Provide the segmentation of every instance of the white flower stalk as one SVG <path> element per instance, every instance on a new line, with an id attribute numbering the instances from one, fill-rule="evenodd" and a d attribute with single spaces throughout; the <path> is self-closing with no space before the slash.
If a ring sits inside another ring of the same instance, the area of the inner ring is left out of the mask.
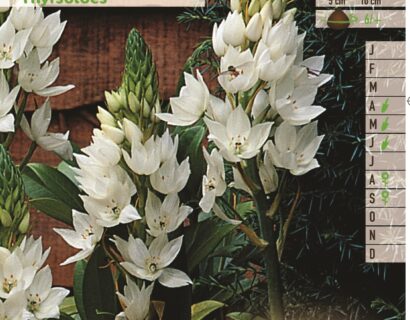
<path id="1" fill-rule="evenodd" d="M 26 308 L 26 303 L 27 303 L 24 291 L 19 291 L 11 296 L 3 302 L 4 301 L 0 300 L 0 319 L 9 320 L 18 320 L 27 319 Z"/>
<path id="2" fill-rule="evenodd" d="M 315 86 L 302 86 L 294 89 L 294 91 L 287 97 L 276 100 L 276 109 L 279 114 L 282 118 L 284 120 L 295 126 L 307 124 L 324 112 L 326 109 L 320 106 L 312 105 L 315 99 L 317 92 L 318 88 Z"/>
<path id="3" fill-rule="evenodd" d="M 114 235 L 114 241 L 124 260 L 121 264 L 128 272 L 137 278 L 152 281 L 158 280 L 163 285 L 170 288 L 185 286 L 192 283 L 189 277 L 182 271 L 168 267 L 174 260 L 177 256 L 182 246 L 183 236 L 179 237 L 169 242 L 166 234 L 163 234 L 153 240 L 148 249 L 143 241 L 140 239 L 129 236 L 128 242 Z"/>
<path id="4" fill-rule="evenodd" d="M 34 26 L 30 35 L 30 41 L 33 46 L 37 48 L 39 57 L 41 62 L 45 61 L 50 55 L 54 46 L 60 38 L 65 28 L 66 22 L 67 21 L 61 22 L 60 17 L 60 10 L 47 16 L 46 18 L 42 19 Z"/>
<path id="5" fill-rule="evenodd" d="M 8 82 L 3 72 L 1 70 L 0 79 L 0 132 L 14 132 L 15 129 L 14 120 L 15 122 L 14 115 L 9 113 L 13 107 L 20 89 L 20 86 L 17 86 L 10 91 Z"/>
<path id="6" fill-rule="evenodd" d="M 265 194 L 269 194 L 277 190 L 279 181 L 279 178 L 273 162 L 273 161 L 266 150 L 264 153 L 263 161 L 259 164 L 258 172 Z"/>
<path id="7" fill-rule="evenodd" d="M 154 287 L 154 282 L 146 288 L 144 283 L 140 289 L 135 282 L 133 282 L 131 278 L 127 276 L 127 285 L 124 286 L 124 295 L 118 292 L 117 293 L 119 299 L 121 303 L 125 308 L 124 311 L 117 315 L 115 319 L 118 320 L 146 320 L 149 312 L 150 306 L 150 300 L 152 292 Z"/>
<path id="8" fill-rule="evenodd" d="M 27 305 L 27 309 L 30 314 L 30 319 L 41 319 L 60 318 L 60 313 L 59 307 L 65 297 L 69 294 L 69 290 L 63 288 L 57 287 L 52 288 L 52 273 L 48 265 L 37 273 L 32 283 L 26 292 Z"/>
<path id="9" fill-rule="evenodd" d="M 154 135 L 144 143 L 139 142 L 141 141 L 136 140 L 132 141 L 131 150 L 131 157 L 126 150 L 122 150 L 123 156 L 126 163 L 131 170 L 139 175 L 150 175 L 157 171 L 160 165 L 160 156 L 156 141 Z"/>
<path id="10" fill-rule="evenodd" d="M 203 176 L 202 187 L 202 197 L 199 203 L 199 205 L 204 212 L 210 212 L 214 206 L 216 197 L 219 197 L 223 195 L 226 189 L 224 162 L 222 155 L 221 155 L 216 148 L 212 150 L 210 155 L 204 147 L 203 151 L 204 157 L 207 163 L 207 168 L 206 175 Z"/>
<path id="11" fill-rule="evenodd" d="M 204 81 L 202 76 L 198 70 L 197 75 L 197 79 L 192 75 L 184 72 L 185 82 L 185 86 L 182 87 L 180 91 L 179 97 L 171 97 L 170 102 L 172 114 L 166 113 L 161 113 L 155 114 L 158 118 L 166 122 L 170 125 L 179 126 L 188 126 L 193 124 L 201 118 L 207 109 L 209 104 L 210 96 L 208 88 Z"/>
<path id="12" fill-rule="evenodd" d="M 30 29 L 34 27 L 39 21 L 43 19 L 44 15 L 41 7 L 37 6 L 13 6 L 10 12 L 10 18 L 13 25 L 15 29 L 19 31 L 25 29 Z"/>
<path id="13" fill-rule="evenodd" d="M 147 231 L 151 236 L 156 237 L 161 236 L 159 235 L 169 233 L 175 231 L 183 222 L 193 210 L 190 206 L 180 206 L 180 201 L 178 195 L 174 193 L 166 196 L 163 202 L 153 193 L 149 191 L 145 208 L 146 221 L 149 228 Z"/>
<path id="14" fill-rule="evenodd" d="M 119 181 L 113 181 L 110 192 L 105 199 L 98 199 L 88 196 L 81 196 L 84 204 L 84 207 L 88 213 L 95 217 L 97 224 L 98 224 L 104 227 L 113 227 L 120 224 L 126 224 L 141 219 L 140 215 L 136 209 L 131 203 L 132 196 L 136 193 L 135 186 L 129 180 L 125 180 L 123 184 Z"/>
<path id="15" fill-rule="evenodd" d="M 69 131 L 65 134 L 47 132 L 49 126 L 51 121 L 51 109 L 49 99 L 47 99 L 44 104 L 33 113 L 30 125 L 24 115 L 21 122 L 21 127 L 25 133 L 31 140 L 36 142 L 40 147 L 47 151 L 52 151 L 54 152 L 64 159 L 71 160 L 73 150 L 71 144 L 68 140 Z"/>
<path id="16" fill-rule="evenodd" d="M 287 122 L 283 122 L 277 129 L 275 133 L 275 145 L 272 141 L 268 141 L 264 148 L 276 166 L 290 170 L 291 174 L 296 175 L 302 175 L 320 166 L 315 158 L 314 158 L 324 136 L 317 136 L 317 122 L 313 122 L 301 128 L 296 128 Z"/>
<path id="17" fill-rule="evenodd" d="M 241 52 L 231 46 L 227 50 L 226 54 L 221 59 L 221 73 L 218 77 L 218 81 L 225 91 L 229 93 L 236 93 L 240 91 L 246 91 L 252 88 L 258 82 L 258 72 L 254 58 L 250 50 L 248 50 Z"/>
<path id="18" fill-rule="evenodd" d="M 223 31 L 223 39 L 225 43 L 234 47 L 240 46 L 246 41 L 245 34 L 246 28 L 244 20 L 242 14 L 238 11 L 234 11 L 229 13 L 226 19 L 225 25 Z"/>
<path id="19" fill-rule="evenodd" d="M 27 44 L 31 29 L 16 32 L 9 17 L 0 27 L 0 69 L 9 69 L 13 67 L 16 61 L 22 57 L 25 48 Z"/>
<path id="20" fill-rule="evenodd" d="M 103 232 L 103 228 L 95 222 L 95 218 L 87 214 L 83 213 L 73 210 L 73 222 L 74 230 L 68 229 L 53 229 L 58 234 L 72 247 L 81 250 L 76 254 L 67 259 L 60 265 L 66 265 L 78 261 L 82 260 L 90 256 L 94 249 L 96 245 L 101 239 Z"/>
<path id="21" fill-rule="evenodd" d="M 225 42 L 223 38 L 223 36 L 225 25 L 225 20 L 223 20 L 218 27 L 217 23 L 215 23 L 213 28 L 212 43 L 215 54 L 220 57 L 224 55 L 226 52 L 228 48 L 228 46 Z"/>
<path id="22" fill-rule="evenodd" d="M 14 250 L 19 256 L 19 258 L 25 268 L 31 266 L 37 269 L 37 270 L 41 268 L 44 264 L 49 255 L 51 248 L 49 248 L 43 252 L 42 238 L 35 239 L 32 235 L 29 238 L 25 237 L 21 243 L 19 247 Z"/>
<path id="23" fill-rule="evenodd" d="M 150 181 L 153 188 L 157 191 L 163 194 L 178 193 L 184 188 L 188 181 L 191 171 L 190 172 L 189 158 L 187 158 L 179 165 L 176 157 L 172 157 L 162 164 L 160 168 L 156 172 L 150 176 Z"/>
<path id="24" fill-rule="evenodd" d="M 48 97 L 60 95 L 74 88 L 74 85 L 56 86 L 51 86 L 56 80 L 59 74 L 59 58 L 57 58 L 51 62 L 45 62 L 41 67 L 39 55 L 37 50 L 33 50 L 26 58 L 19 59 L 19 68 L 18 81 L 25 92 L 30 93 L 32 92 L 40 96 Z"/>
<path id="25" fill-rule="evenodd" d="M 251 41 L 256 42 L 261 38 L 262 34 L 263 26 L 263 22 L 261 14 L 259 12 L 254 15 L 253 15 L 248 24 L 246 27 L 246 29 L 245 33 L 247 38 Z"/>
<path id="26" fill-rule="evenodd" d="M 234 162 L 239 162 L 243 159 L 251 159 L 259 153 L 260 149 L 268 138 L 273 122 L 268 122 L 256 125 L 252 127 L 249 118 L 241 106 L 238 106 L 229 116 L 226 125 L 207 119 L 205 121 L 210 133 L 208 137 L 210 140 L 214 141 L 223 156 L 227 161 Z"/>
<path id="27" fill-rule="evenodd" d="M 0 280 L 3 286 L 0 286 L 0 297 L 4 299 L 8 298 L 14 294 L 22 290 L 26 290 L 30 286 L 32 282 L 36 272 L 36 268 L 32 266 L 24 267 L 23 263 L 20 260 L 17 253 L 14 252 L 6 256 L 0 265 Z"/>

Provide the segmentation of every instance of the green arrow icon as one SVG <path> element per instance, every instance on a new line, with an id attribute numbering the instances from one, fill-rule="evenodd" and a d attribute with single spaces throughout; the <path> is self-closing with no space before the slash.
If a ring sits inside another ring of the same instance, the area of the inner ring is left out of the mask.
<path id="1" fill-rule="evenodd" d="M 390 141 L 388 136 L 382 141 L 381 146 L 381 150 L 384 151 L 389 147 Z"/>
<path id="2" fill-rule="evenodd" d="M 387 98 L 382 104 L 381 108 L 381 112 L 383 113 L 387 112 L 387 111 L 389 107 L 389 98 Z"/>
<path id="3" fill-rule="evenodd" d="M 387 130 L 389 126 L 389 118 L 385 118 L 381 126 L 381 131 L 383 132 Z"/>

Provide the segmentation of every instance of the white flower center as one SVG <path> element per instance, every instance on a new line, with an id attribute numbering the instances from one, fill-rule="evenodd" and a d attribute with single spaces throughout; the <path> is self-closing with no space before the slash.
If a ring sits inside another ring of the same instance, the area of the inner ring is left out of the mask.
<path id="1" fill-rule="evenodd" d="M 209 178 L 208 177 L 207 183 L 205 185 L 206 190 L 211 191 L 215 189 L 216 187 L 216 179 L 213 177 Z"/>
<path id="2" fill-rule="evenodd" d="M 231 81 L 235 79 L 239 76 L 243 74 L 245 72 L 242 69 L 234 67 L 235 66 L 229 66 L 227 72 L 229 74 L 229 78 Z"/>
<path id="3" fill-rule="evenodd" d="M 158 219 L 154 219 L 154 223 L 159 225 L 161 231 L 162 231 L 166 230 L 169 224 L 169 220 L 167 216 L 165 215 L 160 215 Z"/>
<path id="4" fill-rule="evenodd" d="M 108 215 L 111 215 L 115 217 L 113 218 L 118 218 L 120 216 L 122 209 L 118 206 L 117 202 L 113 199 L 111 199 L 111 204 L 107 204 L 106 206 Z"/>
<path id="5" fill-rule="evenodd" d="M 13 274 L 11 274 L 8 278 L 6 277 L 4 278 L 3 283 L 3 288 L 4 292 L 9 293 L 10 293 L 13 288 L 17 287 L 17 283 L 18 283 L 17 279 L 15 278 Z"/>
<path id="6" fill-rule="evenodd" d="M 37 73 L 29 72 L 28 71 L 27 76 L 29 79 L 30 83 L 34 82 L 35 80 L 38 76 L 38 74 Z"/>
<path id="7" fill-rule="evenodd" d="M 41 303 L 42 301 L 38 293 L 34 294 L 30 293 L 29 296 L 28 300 L 28 304 L 27 306 L 29 310 L 29 311 L 34 312 L 38 311 Z"/>
<path id="8" fill-rule="evenodd" d="M 242 149 L 247 140 L 247 137 L 243 136 L 239 134 L 235 137 L 232 137 L 231 140 L 231 145 L 234 150 L 235 150 L 235 154 L 240 154 L 242 151 Z"/>
<path id="9" fill-rule="evenodd" d="M 90 224 L 89 227 L 83 231 L 83 234 L 82 232 L 81 237 L 85 240 L 92 236 L 93 234 L 94 236 L 94 231 L 92 226 Z"/>
<path id="10" fill-rule="evenodd" d="M 12 47 L 3 43 L 2 47 L 0 49 L 0 59 L 3 60 L 12 60 Z"/>
<path id="11" fill-rule="evenodd" d="M 152 257 L 149 257 L 145 260 L 146 270 L 153 274 L 159 270 L 158 265 L 160 261 L 160 257 L 150 256 Z"/>

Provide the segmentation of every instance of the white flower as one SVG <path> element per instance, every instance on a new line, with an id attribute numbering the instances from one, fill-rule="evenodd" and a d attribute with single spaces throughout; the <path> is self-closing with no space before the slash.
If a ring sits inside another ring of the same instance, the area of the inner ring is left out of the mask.
<path id="1" fill-rule="evenodd" d="M 261 90 L 256 96 L 253 105 L 251 113 L 252 117 L 257 121 L 255 122 L 259 122 L 262 120 L 266 110 L 269 106 L 269 96 L 266 92 L 265 90 Z"/>
<path id="2" fill-rule="evenodd" d="M 141 219 L 140 215 L 136 209 L 131 203 L 131 199 L 136 191 L 134 185 L 127 180 L 123 183 L 116 181 L 111 185 L 111 189 L 106 198 L 98 199 L 88 196 L 81 196 L 85 208 L 87 212 L 95 217 L 97 224 L 98 224 L 104 227 L 113 227 L 119 224 L 126 224 Z"/>
<path id="3" fill-rule="evenodd" d="M 229 116 L 226 125 L 207 119 L 205 121 L 210 133 L 208 137 L 210 140 L 214 141 L 223 156 L 227 161 L 234 162 L 239 162 L 243 159 L 250 159 L 257 155 L 260 149 L 265 142 L 269 135 L 273 122 L 268 122 L 256 125 L 252 127 L 249 118 L 241 106 L 238 106 Z"/>
<path id="4" fill-rule="evenodd" d="M 94 218 L 90 215 L 73 210 L 73 222 L 74 230 L 66 229 L 54 229 L 54 231 L 60 235 L 70 246 L 82 250 L 78 252 L 78 253 L 64 261 L 61 265 L 66 265 L 86 258 L 91 255 L 96 245 L 100 240 L 102 236 L 103 232 L 103 228 L 97 224 Z"/>
<path id="5" fill-rule="evenodd" d="M 203 176 L 202 187 L 202 198 L 199 203 L 199 205 L 204 212 L 210 212 L 213 206 L 214 206 L 216 197 L 222 196 L 226 189 L 225 174 L 223 156 L 218 152 L 217 148 L 212 150 L 211 154 L 208 154 L 207 150 L 204 147 L 203 152 L 204 156 L 207 163 L 207 170 L 206 175 Z"/>
<path id="6" fill-rule="evenodd" d="M 41 62 L 45 61 L 50 55 L 54 46 L 60 38 L 64 30 L 67 21 L 61 22 L 60 19 L 60 10 L 49 15 L 45 19 L 41 19 L 34 27 L 30 35 L 30 41 L 33 46 L 37 48 L 40 59 Z"/>
<path id="7" fill-rule="evenodd" d="M 170 98 L 170 103 L 172 111 L 172 114 L 166 113 L 161 113 L 155 114 L 158 118 L 166 122 L 170 125 L 179 126 L 188 126 L 198 121 L 206 111 L 209 104 L 210 95 L 207 87 L 199 70 L 197 73 L 197 79 L 192 75 L 184 72 L 185 82 L 185 86 L 182 87 L 180 91 L 179 97 L 174 97 Z"/>
<path id="8" fill-rule="evenodd" d="M 62 94 L 74 88 L 74 85 L 56 86 L 51 86 L 55 81 L 59 74 L 59 57 L 49 63 L 47 60 L 41 67 L 39 56 L 37 50 L 33 50 L 26 58 L 19 59 L 19 68 L 18 81 L 24 91 L 28 93 L 32 92 L 40 96 L 49 97 Z"/>
<path id="9" fill-rule="evenodd" d="M 150 181 L 153 188 L 157 191 L 163 194 L 177 193 L 181 191 L 186 185 L 190 175 L 191 171 L 190 172 L 189 158 L 187 158 L 179 165 L 176 157 L 172 157 L 163 163 L 159 169 L 155 173 L 150 176 Z"/>
<path id="10" fill-rule="evenodd" d="M 215 204 L 212 209 L 216 216 L 220 218 L 220 219 L 233 225 L 238 225 L 242 223 L 242 221 L 234 219 L 230 219 L 223 211 L 219 206 Z"/>
<path id="11" fill-rule="evenodd" d="M 326 109 L 320 106 L 312 105 L 315 99 L 318 90 L 316 86 L 304 86 L 295 88 L 293 92 L 288 97 L 276 100 L 276 109 L 282 118 L 283 119 L 293 125 L 303 125 L 308 123 L 315 118 L 324 112 Z"/>
<path id="12" fill-rule="evenodd" d="M 264 148 L 276 166 L 288 169 L 294 175 L 302 175 L 319 166 L 318 162 L 314 158 L 317 151 L 324 136 L 317 136 L 317 122 L 313 122 L 301 128 L 296 128 L 287 122 L 283 122 L 277 129 L 275 133 L 275 145 L 272 141 L 268 141 Z"/>
<path id="13" fill-rule="evenodd" d="M 314 56 L 304 60 L 300 63 L 301 69 L 297 76 L 295 80 L 295 86 L 315 86 L 320 87 L 329 81 L 334 77 L 329 74 L 322 74 L 321 72 L 324 66 L 324 60 L 325 56 Z"/>
<path id="14" fill-rule="evenodd" d="M 13 25 L 16 30 L 30 29 L 36 25 L 39 21 L 43 19 L 44 15 L 41 7 L 37 6 L 13 6 L 10 12 L 10 18 Z"/>
<path id="15" fill-rule="evenodd" d="M 228 98 L 225 99 L 225 101 L 217 97 L 213 96 L 211 96 L 210 103 L 207 110 L 206 114 L 209 118 L 222 124 L 226 124 L 226 122 L 229 116 L 232 111 L 232 107 L 230 102 Z"/>
<path id="16" fill-rule="evenodd" d="M 25 311 L 26 305 L 26 300 L 24 291 L 19 291 L 12 295 L 4 301 L 0 300 L 0 319 L 9 320 L 27 320 L 26 309 Z"/>
<path id="17" fill-rule="evenodd" d="M 31 266 L 36 268 L 37 270 L 42 267 L 49 255 L 51 248 L 49 248 L 43 253 L 42 237 L 35 239 L 32 235 L 28 238 L 24 237 L 19 247 L 14 250 L 19 256 L 19 258 L 25 268 Z"/>
<path id="18" fill-rule="evenodd" d="M 36 268 L 32 266 L 24 267 L 22 262 L 19 258 L 17 253 L 14 252 L 5 257 L 4 262 L 0 264 L 0 283 L 2 283 L 2 286 L 0 286 L 0 298 L 8 298 L 17 292 L 22 290 L 26 290 L 31 284 L 33 280 L 34 276 L 36 272 Z"/>
<path id="19" fill-rule="evenodd" d="M 160 165 L 160 156 L 158 146 L 153 135 L 149 140 L 143 143 L 135 139 L 132 141 L 131 150 L 131 156 L 124 150 L 122 150 L 123 156 L 126 163 L 131 170 L 139 175 L 150 175 L 157 171 Z"/>
<path id="20" fill-rule="evenodd" d="M 117 144 L 121 144 L 123 141 L 125 137 L 123 130 L 117 127 L 117 126 L 114 122 L 114 125 L 105 123 L 101 123 L 101 131 L 103 135 L 112 141 Z M 108 114 L 110 113 L 99 107 L 99 112 L 97 113 L 97 117 L 103 118 L 104 121 L 107 113 Z M 103 110 L 104 110 L 106 114 L 102 115 Z"/>
<path id="21" fill-rule="evenodd" d="M 272 1 L 266 1 L 266 3 L 265 3 L 260 11 L 260 13 L 262 17 L 263 22 L 265 25 L 270 27 L 272 25 L 273 13 L 271 2 Z"/>
<path id="22" fill-rule="evenodd" d="M 225 91 L 232 93 L 236 93 L 239 91 L 246 91 L 252 88 L 258 82 L 258 73 L 253 55 L 249 49 L 243 52 L 239 51 L 230 45 L 225 55 L 221 59 L 221 73 L 218 77 L 218 81 Z"/>
<path id="23" fill-rule="evenodd" d="M 230 183 L 229 186 L 237 189 L 240 190 L 247 192 L 248 194 L 252 194 L 252 192 L 249 187 L 244 180 L 241 174 L 237 168 L 234 167 L 232 168 L 233 172 L 233 182 Z"/>
<path id="24" fill-rule="evenodd" d="M 243 18 L 242 14 L 238 11 L 234 11 L 229 13 L 226 20 L 223 31 L 223 39 L 226 44 L 236 47 L 241 45 L 246 41 L 245 35 L 245 31 L 246 27 Z"/>
<path id="25" fill-rule="evenodd" d="M 220 57 L 223 56 L 228 48 L 228 46 L 224 41 L 223 36 L 225 25 L 225 20 L 223 20 L 218 27 L 217 23 L 215 23 L 213 28 L 212 43 L 215 54 Z"/>
<path id="26" fill-rule="evenodd" d="M 17 60 L 22 56 L 30 34 L 31 29 L 16 32 L 11 22 L 10 17 L 0 26 L 0 69 L 7 69 L 12 68 Z"/>
<path id="27" fill-rule="evenodd" d="M 68 140 L 68 136 L 69 132 L 65 134 L 57 133 L 51 133 L 47 132 L 49 126 L 51 121 L 51 109 L 49 99 L 47 99 L 44 104 L 33 113 L 30 126 L 26 118 L 23 116 L 21 123 L 21 127 L 26 134 L 31 140 L 36 142 L 39 146 L 45 150 L 54 152 L 64 159 L 72 159 L 72 154 L 73 150 L 71 144 Z"/>
<path id="28" fill-rule="evenodd" d="M 10 91 L 9 90 L 9 85 L 4 73 L 0 71 L 1 75 L 0 76 L 0 132 L 14 132 L 15 128 L 14 127 L 14 115 L 9 113 L 13 107 L 20 89 L 20 86 L 17 86 Z"/>
<path id="29" fill-rule="evenodd" d="M 133 122 L 127 119 L 124 119 L 122 124 L 126 140 L 127 139 L 131 144 L 135 139 L 135 141 L 142 142 L 143 138 L 143 134 L 140 128 Z"/>
<path id="30" fill-rule="evenodd" d="M 259 175 L 265 194 L 268 194 L 273 192 L 277 190 L 279 180 L 278 175 L 274 166 L 273 160 L 272 160 L 267 151 L 265 151 L 264 154 L 263 162 L 260 163 L 258 171 Z"/>
<path id="31" fill-rule="evenodd" d="M 31 285 L 26 291 L 27 309 L 31 314 L 30 319 L 40 319 L 59 318 L 60 314 L 59 306 L 67 295 L 69 294 L 69 290 L 57 287 L 52 288 L 52 273 L 48 265 L 37 273 Z"/>
<path id="32" fill-rule="evenodd" d="M 143 284 L 141 290 L 137 285 L 131 278 L 127 276 L 126 279 L 127 283 L 124 287 L 124 295 L 117 292 L 118 297 L 122 304 L 125 308 L 125 310 L 116 316 L 116 320 L 146 320 L 149 312 L 150 306 L 150 300 L 154 285 L 154 283 L 145 288 L 145 283 Z"/>
<path id="33" fill-rule="evenodd" d="M 263 42 L 259 42 L 257 50 L 255 54 L 255 58 L 257 61 L 257 66 L 259 71 L 259 75 L 260 79 L 270 82 L 280 79 L 289 71 L 295 60 L 296 56 L 295 54 L 288 55 L 284 54 L 280 56 L 276 56 L 271 54 L 271 49 L 266 46 Z"/>
<path id="34" fill-rule="evenodd" d="M 160 162 L 161 164 L 171 158 L 175 158 L 178 150 L 179 138 L 177 134 L 173 140 L 170 134 L 168 128 L 163 135 L 159 138 L 156 139 L 157 146 L 159 154 Z"/>
<path id="35" fill-rule="evenodd" d="M 181 207 L 178 195 L 175 193 L 167 195 L 162 203 L 160 199 L 153 193 L 149 191 L 145 208 L 145 213 L 147 222 L 149 229 L 146 231 L 151 235 L 156 237 L 164 233 L 169 233 L 175 231 L 193 210 L 191 207 L 182 205 Z"/>
<path id="36" fill-rule="evenodd" d="M 246 27 L 246 37 L 250 40 L 254 42 L 256 42 L 261 38 L 263 27 L 263 23 L 261 14 L 259 12 L 254 15 L 253 15 L 248 24 Z"/>
<path id="37" fill-rule="evenodd" d="M 164 286 L 173 288 L 193 284 L 189 277 L 182 271 L 168 267 L 174 260 L 177 256 L 181 248 L 183 240 L 183 236 L 177 238 L 169 242 L 166 234 L 163 234 L 153 240 L 148 249 L 143 241 L 138 238 L 133 238 L 130 234 L 128 242 L 114 235 L 114 241 L 124 260 L 121 264 L 129 273 L 141 279 L 152 281 L 158 280 Z"/>

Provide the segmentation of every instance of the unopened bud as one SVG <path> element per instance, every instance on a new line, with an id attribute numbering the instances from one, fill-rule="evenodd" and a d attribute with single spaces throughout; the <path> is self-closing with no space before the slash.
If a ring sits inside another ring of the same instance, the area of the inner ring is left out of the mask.
<path id="1" fill-rule="evenodd" d="M 258 0 L 252 0 L 249 6 L 248 11 L 249 15 L 252 16 L 259 12 L 261 8 L 260 5 L 260 1 Z"/>
<path id="2" fill-rule="evenodd" d="M 105 109 L 104 109 L 99 106 L 98 107 L 98 111 L 97 115 L 96 115 L 101 124 L 104 124 L 109 126 L 116 127 L 116 121 L 112 114 Z"/>
<path id="3" fill-rule="evenodd" d="M 121 107 L 120 101 L 118 100 L 114 94 L 115 94 L 115 92 L 111 93 L 107 91 L 105 91 L 105 97 L 107 104 L 108 109 L 112 112 L 114 113 L 118 111 Z"/>
<path id="4" fill-rule="evenodd" d="M 20 223 L 18 227 L 20 233 L 24 234 L 27 233 L 28 230 L 30 225 L 30 213 L 28 212 L 27 211 L 24 217 Z"/>
<path id="5" fill-rule="evenodd" d="M 246 35 L 248 39 L 254 42 L 257 42 L 261 37 L 263 28 L 263 24 L 261 14 L 258 12 L 251 18 L 247 26 L 246 31 Z"/>
<path id="6" fill-rule="evenodd" d="M 266 2 L 264 6 L 263 6 L 261 11 L 260 12 L 262 19 L 263 23 L 265 23 L 265 21 L 268 21 L 273 19 L 272 5 L 271 5 L 270 1 L 268 2 Z"/>
<path id="7" fill-rule="evenodd" d="M 0 208 L 0 220 L 3 226 L 8 227 L 10 227 L 12 224 L 12 219 L 10 214 L 7 210 L 3 209 Z"/>
<path id="8" fill-rule="evenodd" d="M 122 130 L 118 128 L 113 127 L 108 125 L 102 124 L 101 127 L 102 132 L 103 130 L 104 135 L 115 143 L 117 144 L 121 144 L 123 142 L 124 138 L 124 134 Z"/>
<path id="9" fill-rule="evenodd" d="M 277 20 L 282 16 L 283 10 L 283 0 L 274 0 L 272 4 L 272 9 L 273 19 Z"/>
<path id="10" fill-rule="evenodd" d="M 235 11 L 241 12 L 242 9 L 241 2 L 240 0 L 230 0 L 230 7 L 232 11 L 233 11 L 237 10 Z"/>

